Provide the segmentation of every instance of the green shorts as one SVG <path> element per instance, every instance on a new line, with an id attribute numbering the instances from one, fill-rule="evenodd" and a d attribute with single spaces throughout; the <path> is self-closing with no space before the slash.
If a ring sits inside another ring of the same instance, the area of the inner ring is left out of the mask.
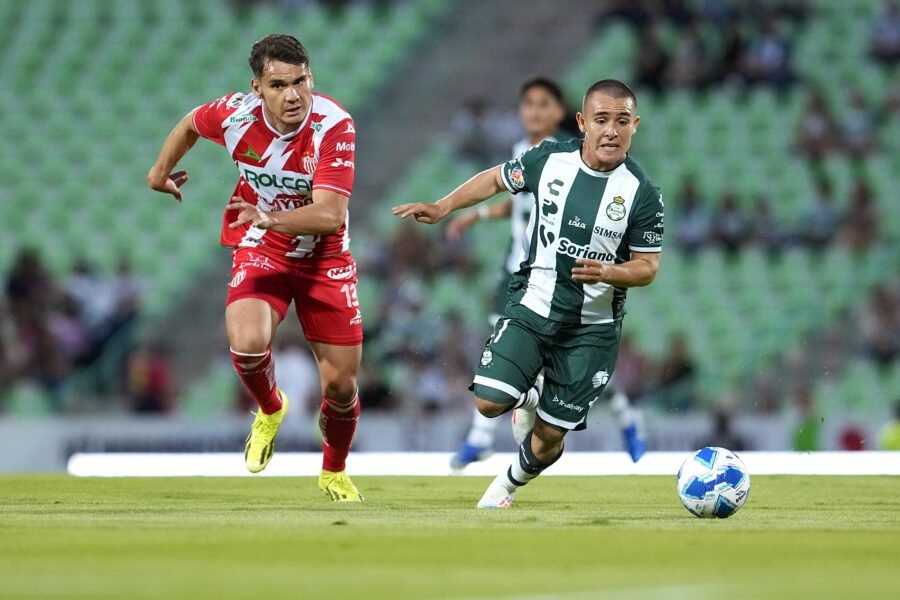
<path id="1" fill-rule="evenodd" d="M 617 358 L 621 327 L 621 321 L 597 325 L 579 325 L 562 323 L 542 318 L 523 307 L 511 306 L 496 324 L 493 333 L 487 342 L 471 388 L 479 398 L 500 404 L 512 404 L 533 385 L 539 373 L 544 370 L 545 382 L 537 414 L 546 422 L 565 429 L 584 429 L 589 409 L 599 398 L 613 372 Z"/>

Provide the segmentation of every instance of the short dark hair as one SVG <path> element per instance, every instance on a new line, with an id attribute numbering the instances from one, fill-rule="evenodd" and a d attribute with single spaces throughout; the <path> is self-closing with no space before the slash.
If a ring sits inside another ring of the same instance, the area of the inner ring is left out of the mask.
<path id="1" fill-rule="evenodd" d="M 519 96 L 521 100 L 532 88 L 539 88 L 544 90 L 548 93 L 561 105 L 565 105 L 563 94 L 561 89 L 557 83 L 547 78 L 541 77 L 535 77 L 522 84 Z"/>
<path id="2" fill-rule="evenodd" d="M 265 66 L 268 62 L 274 60 L 295 65 L 309 65 L 309 56 L 307 50 L 298 39 L 293 36 L 284 34 L 270 34 L 255 42 L 252 46 L 248 62 L 256 78 L 262 77 Z"/>
<path id="3" fill-rule="evenodd" d="M 603 93 L 616 98 L 631 98 L 636 108 L 637 104 L 636 95 L 630 87 L 621 81 L 613 79 L 604 79 L 596 82 L 588 88 L 583 99 L 585 105 L 589 97 L 596 93 Z"/>

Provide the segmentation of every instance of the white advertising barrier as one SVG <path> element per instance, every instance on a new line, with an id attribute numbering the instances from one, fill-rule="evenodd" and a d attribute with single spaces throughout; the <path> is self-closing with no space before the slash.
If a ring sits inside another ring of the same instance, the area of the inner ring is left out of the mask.
<path id="1" fill-rule="evenodd" d="M 77 453 L 68 460 L 68 474 L 83 477 L 192 477 L 196 476 L 225 477 L 253 476 L 245 468 L 243 454 L 235 453 Z M 752 475 L 900 475 L 900 452 L 864 452 L 743 452 L 739 454 Z M 625 453 L 585 452 L 565 453 L 561 460 L 547 471 L 546 475 L 606 476 L 611 475 L 675 475 L 681 464 L 691 453 L 684 452 L 649 452 L 635 465 Z M 348 460 L 348 472 L 360 476 L 440 476 L 453 474 L 449 466 L 451 453 L 372 452 L 351 454 Z M 317 476 L 321 468 L 321 453 L 278 453 L 261 476 Z M 494 476 L 509 465 L 515 454 L 500 453 L 467 468 L 463 474 L 469 476 Z"/>

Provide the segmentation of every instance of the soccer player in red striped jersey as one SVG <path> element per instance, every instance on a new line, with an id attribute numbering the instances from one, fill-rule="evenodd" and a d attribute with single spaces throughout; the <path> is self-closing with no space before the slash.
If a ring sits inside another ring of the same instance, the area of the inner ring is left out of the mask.
<path id="1" fill-rule="evenodd" d="M 226 304 L 226 324 L 235 370 L 259 407 L 245 445 L 246 468 L 255 473 L 263 470 L 273 456 L 275 439 L 288 406 L 288 399 L 278 388 L 270 344 L 292 301 L 318 365 L 323 396 L 320 423 L 323 439 L 323 466 L 318 486 L 334 501 L 362 501 L 362 496 L 346 474 L 345 465 L 360 411 L 356 374 L 361 360 L 362 323 L 356 289 L 356 265 L 349 251 L 348 206 L 354 179 L 355 128 L 351 115 L 333 99 L 313 91 L 313 78 L 307 51 L 295 37 L 273 33 L 253 44 L 249 60 L 253 76 L 250 93 L 232 93 L 193 109 L 171 131 L 147 177 L 150 188 L 182 199 L 181 187 L 189 180 L 186 172 L 173 169 L 201 136 L 226 147 L 240 174 L 224 216 L 221 243 L 235 250 Z"/>

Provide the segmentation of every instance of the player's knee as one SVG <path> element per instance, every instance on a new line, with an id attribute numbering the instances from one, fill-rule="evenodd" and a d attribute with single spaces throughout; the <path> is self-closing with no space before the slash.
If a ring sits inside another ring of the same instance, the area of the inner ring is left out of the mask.
<path id="1" fill-rule="evenodd" d="M 484 416 L 490 418 L 496 417 L 502 414 L 506 411 L 507 407 L 501 404 L 480 398 L 476 397 L 475 400 L 477 410 Z"/>
<path id="2" fill-rule="evenodd" d="M 537 419 L 533 431 L 533 437 L 537 444 L 540 455 L 549 452 L 561 446 L 567 432 L 551 425 L 545 422 L 541 419 Z"/>
<path id="3" fill-rule="evenodd" d="M 266 352 L 269 347 L 270 343 L 269 337 L 258 331 L 241 331 L 232 333 L 229 340 L 232 351 L 242 354 L 262 354 Z"/>
<path id="4" fill-rule="evenodd" d="M 323 394 L 327 399 L 331 399 L 341 403 L 346 403 L 352 401 L 357 392 L 357 381 L 355 376 L 344 374 L 338 374 L 323 381 Z"/>

